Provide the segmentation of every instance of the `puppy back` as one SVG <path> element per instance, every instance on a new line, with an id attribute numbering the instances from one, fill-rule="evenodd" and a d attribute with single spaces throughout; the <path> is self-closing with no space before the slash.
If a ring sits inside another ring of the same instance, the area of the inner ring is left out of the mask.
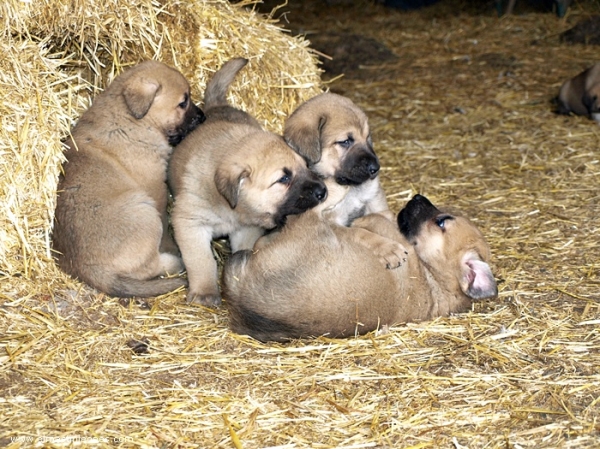
<path id="1" fill-rule="evenodd" d="M 235 58 L 228 61 L 218 70 L 207 84 L 204 99 L 204 104 L 205 110 L 219 106 L 226 106 L 229 104 L 227 98 L 227 93 L 230 85 L 239 71 L 247 64 L 248 60 L 244 58 Z"/>

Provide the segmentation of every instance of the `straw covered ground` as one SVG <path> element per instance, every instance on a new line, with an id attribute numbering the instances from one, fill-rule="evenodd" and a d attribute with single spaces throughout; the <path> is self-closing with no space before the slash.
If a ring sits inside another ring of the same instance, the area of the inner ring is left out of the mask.
<path id="1" fill-rule="evenodd" d="M 31 3 L 9 0 L 0 5 L 1 206 L 0 257 L 0 447 L 317 448 L 600 448 L 600 233 L 599 229 L 600 127 L 586 118 L 555 115 L 551 101 L 562 82 L 597 61 L 598 47 L 561 43 L 559 33 L 600 10 L 596 2 L 574 2 L 566 18 L 518 7 L 513 16 L 498 18 L 491 2 L 445 1 L 424 10 L 401 12 L 368 1 L 295 2 L 273 13 L 316 44 L 334 40 L 338 51 L 359 55 L 360 49 L 340 48 L 349 42 L 375 42 L 387 49 L 378 61 L 365 59 L 325 87 L 353 98 L 367 112 L 382 165 L 382 177 L 392 208 L 397 211 L 416 191 L 427 195 L 434 203 L 458 206 L 477 222 L 490 242 L 500 298 L 476 305 L 471 312 L 429 322 L 398 325 L 386 334 L 341 340 L 321 339 L 266 345 L 228 331 L 226 312 L 185 304 L 185 292 L 128 303 L 104 296 L 62 274 L 51 261 L 49 245 L 57 175 L 62 159 L 60 141 L 92 95 L 125 66 L 153 56 L 179 67 L 193 83 L 195 99 L 200 100 L 207 76 L 229 57 L 241 55 L 252 59 L 247 71 L 232 88 L 232 100 L 256 115 L 272 130 L 280 130 L 282 120 L 298 103 L 321 90 L 320 72 L 304 41 L 247 8 L 222 2 L 44 0 Z M 339 40 L 345 34 L 363 38 Z"/>

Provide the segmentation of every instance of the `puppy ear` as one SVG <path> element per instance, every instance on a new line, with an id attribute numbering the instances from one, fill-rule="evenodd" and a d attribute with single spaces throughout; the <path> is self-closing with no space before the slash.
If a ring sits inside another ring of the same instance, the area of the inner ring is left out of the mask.
<path id="1" fill-rule="evenodd" d="M 287 144 L 291 147 L 308 162 L 308 165 L 316 164 L 321 158 L 322 149 L 321 140 L 321 133 L 327 120 L 327 116 L 312 117 L 307 114 L 303 114 L 301 110 L 299 114 L 292 114 L 285 124 L 284 138 Z"/>
<path id="2" fill-rule="evenodd" d="M 229 169 L 225 169 L 221 168 L 216 171 L 214 180 L 218 191 L 228 202 L 233 210 L 237 205 L 242 182 L 251 174 L 247 168 L 242 169 L 234 167 L 229 167 Z"/>
<path id="3" fill-rule="evenodd" d="M 123 90 L 123 95 L 127 106 L 132 115 L 137 119 L 141 119 L 147 114 L 153 102 L 156 95 L 160 89 L 160 85 L 157 81 L 148 79 L 138 79 L 134 80 L 130 79 Z"/>
<path id="4" fill-rule="evenodd" d="M 474 257 L 464 259 L 462 266 L 463 270 L 460 282 L 461 289 L 470 299 L 478 300 L 497 297 L 498 292 L 496 283 L 490 268 L 488 264 Z"/>

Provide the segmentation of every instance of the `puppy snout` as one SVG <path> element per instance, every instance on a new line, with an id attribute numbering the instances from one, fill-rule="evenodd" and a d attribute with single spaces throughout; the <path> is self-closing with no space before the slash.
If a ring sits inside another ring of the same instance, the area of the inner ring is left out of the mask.
<path id="1" fill-rule="evenodd" d="M 193 103 L 186 112 L 185 114 L 183 123 L 176 128 L 167 132 L 168 140 L 170 145 L 175 146 L 179 144 L 187 135 L 201 124 L 206 118 L 202 110 Z"/>
<path id="2" fill-rule="evenodd" d="M 327 196 L 327 190 L 326 186 L 322 183 L 320 182 L 315 184 L 315 186 L 312 192 L 313 197 L 319 202 L 321 202 L 325 200 Z"/>
<path id="3" fill-rule="evenodd" d="M 340 169 L 335 173 L 336 182 L 342 185 L 359 185 L 368 180 L 373 179 L 377 176 L 380 169 L 380 164 L 376 155 L 369 148 L 357 148 L 345 158 Z"/>
<path id="4" fill-rule="evenodd" d="M 374 160 L 372 159 L 368 161 L 367 166 L 367 170 L 370 175 L 372 179 L 376 177 L 380 169 L 380 165 L 378 160 L 376 159 Z"/>
<path id="5" fill-rule="evenodd" d="M 205 114 L 203 112 L 198 106 L 194 104 L 190 109 L 189 113 L 191 117 L 191 119 L 189 123 L 189 128 L 188 132 L 194 129 L 206 120 Z"/>

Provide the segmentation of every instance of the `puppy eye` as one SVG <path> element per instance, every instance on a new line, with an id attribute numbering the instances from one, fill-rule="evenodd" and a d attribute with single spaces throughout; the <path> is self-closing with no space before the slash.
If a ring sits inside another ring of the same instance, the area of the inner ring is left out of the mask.
<path id="1" fill-rule="evenodd" d="M 291 181 L 291 176 L 287 174 L 281 177 L 281 178 L 277 180 L 277 183 L 286 184 L 286 185 L 290 183 Z"/>
<path id="2" fill-rule="evenodd" d="M 348 139 L 341 141 L 337 141 L 336 144 L 341 146 L 344 148 L 348 148 L 352 146 L 354 142 L 354 139 L 350 137 Z"/>
<path id="3" fill-rule="evenodd" d="M 178 105 L 179 108 L 184 109 L 188 106 L 189 98 L 188 94 L 186 93 L 184 97 L 184 100 L 180 103 Z"/>
<path id="4" fill-rule="evenodd" d="M 435 221 L 436 225 L 443 230 L 444 230 L 446 225 L 446 221 L 454 219 L 453 218 L 453 217 L 449 215 L 443 215 L 441 216 L 436 218 Z"/>
<path id="5" fill-rule="evenodd" d="M 276 181 L 276 183 L 280 183 L 286 185 L 290 184 L 292 180 L 292 172 L 288 169 L 284 169 L 284 175 Z"/>

